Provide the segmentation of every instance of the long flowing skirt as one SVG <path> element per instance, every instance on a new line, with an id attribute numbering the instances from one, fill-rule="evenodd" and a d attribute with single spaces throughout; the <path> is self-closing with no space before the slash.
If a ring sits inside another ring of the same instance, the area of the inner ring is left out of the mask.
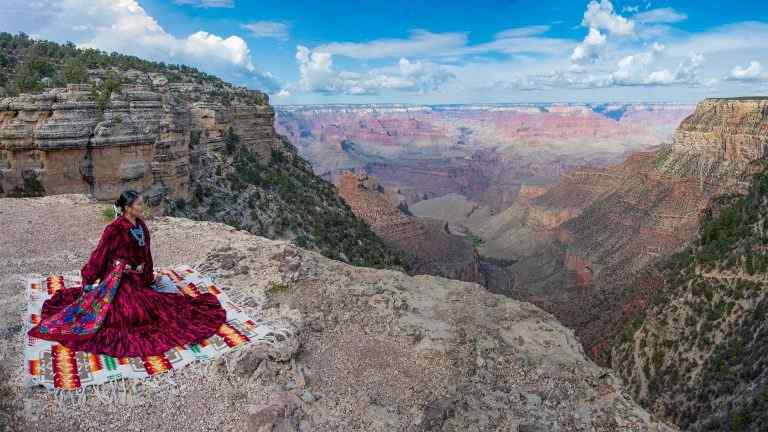
<path id="1" fill-rule="evenodd" d="M 172 348 L 197 342 L 214 334 L 226 320 L 226 312 L 213 294 L 205 293 L 192 298 L 179 293 L 160 293 L 143 284 L 141 275 L 113 268 L 100 284 L 87 291 L 79 287 L 64 289 L 58 292 L 43 304 L 40 324 L 30 330 L 29 334 L 35 337 L 58 342 L 72 350 L 103 354 L 115 357 L 141 357 L 161 354 Z"/>

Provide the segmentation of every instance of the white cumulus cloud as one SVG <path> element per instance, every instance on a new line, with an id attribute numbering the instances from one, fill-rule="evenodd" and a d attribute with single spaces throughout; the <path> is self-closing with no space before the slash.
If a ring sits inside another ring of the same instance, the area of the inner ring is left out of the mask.
<path id="1" fill-rule="evenodd" d="M 392 90 L 410 92 L 423 92 L 436 90 L 454 78 L 452 74 L 438 65 L 431 63 L 419 61 L 411 61 L 404 57 L 399 60 L 396 67 L 374 69 L 363 72 L 357 72 L 342 70 L 338 71 L 334 68 L 332 54 L 307 48 L 303 46 L 298 46 L 296 54 L 300 76 L 298 87 L 302 91 L 326 94 L 373 95 L 385 90 Z"/>
<path id="2" fill-rule="evenodd" d="M 647 81 L 649 67 L 655 62 L 658 56 L 663 51 L 664 46 L 658 43 L 654 43 L 651 49 L 645 52 L 640 53 L 627 56 L 623 58 L 618 62 L 616 71 L 611 74 L 611 81 L 617 84 L 628 84 L 639 83 Z"/>
<path id="3" fill-rule="evenodd" d="M 588 5 L 583 18 L 582 25 L 586 27 L 604 30 L 611 34 L 622 36 L 627 36 L 633 34 L 635 27 L 634 22 L 622 16 L 615 13 L 613 5 L 610 0 L 592 0 Z"/>
<path id="4" fill-rule="evenodd" d="M 588 34 L 582 42 L 574 48 L 574 50 L 571 56 L 571 60 L 576 63 L 581 63 L 589 61 L 593 61 L 598 58 L 603 46 L 606 44 L 606 36 L 597 29 L 595 28 L 590 28 Z"/>
<path id="5" fill-rule="evenodd" d="M 736 66 L 731 70 L 727 79 L 734 81 L 756 81 L 768 79 L 768 75 L 764 74 L 764 70 L 760 62 L 753 60 L 746 67 Z"/>
<path id="6" fill-rule="evenodd" d="M 680 62 L 674 72 L 667 69 L 661 69 L 653 72 L 649 75 L 647 80 L 642 84 L 651 85 L 679 85 L 692 86 L 707 85 L 699 76 L 700 70 L 704 62 L 704 56 L 700 53 L 694 52 Z"/>
<path id="7" fill-rule="evenodd" d="M 635 31 L 635 23 L 632 21 L 616 13 L 610 0 L 592 0 L 588 5 L 583 17 L 582 26 L 590 28 L 583 41 L 575 47 L 571 55 L 571 61 L 577 64 L 588 62 L 595 62 L 600 56 L 606 45 L 608 35 L 621 37 L 625 37 L 633 35 Z"/>

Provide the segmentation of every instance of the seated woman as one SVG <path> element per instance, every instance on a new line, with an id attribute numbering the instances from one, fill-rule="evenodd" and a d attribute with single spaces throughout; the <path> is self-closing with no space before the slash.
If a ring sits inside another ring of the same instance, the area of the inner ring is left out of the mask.
<path id="1" fill-rule="evenodd" d="M 180 293 L 162 293 L 151 289 L 154 282 L 149 230 L 141 218 L 143 211 L 143 198 L 135 191 L 125 191 L 115 203 L 121 214 L 103 230 L 100 241 L 82 270 L 83 288 L 78 287 L 61 290 L 43 304 L 40 323 L 29 331 L 29 336 L 58 342 L 72 350 L 109 355 L 115 357 L 141 357 L 161 354 L 174 347 L 194 343 L 213 335 L 226 319 L 226 312 L 213 294 L 205 293 L 192 298 Z"/>

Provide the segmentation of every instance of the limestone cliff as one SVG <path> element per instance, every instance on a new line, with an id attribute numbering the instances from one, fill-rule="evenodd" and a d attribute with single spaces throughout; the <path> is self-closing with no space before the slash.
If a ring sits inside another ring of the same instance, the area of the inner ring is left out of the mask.
<path id="1" fill-rule="evenodd" d="M 132 75 L 134 81 L 144 84 L 122 84 L 110 91 L 107 102 L 102 108 L 97 105 L 97 86 L 90 84 L 72 84 L 64 88 L 54 88 L 38 94 L 25 94 L 0 100 L 0 193 L 9 196 L 28 193 L 29 184 L 39 184 L 40 192 L 48 194 L 86 192 L 98 199 L 113 199 L 126 187 L 148 192 L 155 198 L 183 199 L 189 197 L 190 185 L 189 177 L 195 162 L 223 149 L 225 133 L 231 129 L 237 133 L 246 148 L 266 157 L 274 150 L 281 150 L 282 144 L 272 126 L 274 114 L 264 93 L 228 86 L 217 88 L 193 84 L 179 85 L 163 81 L 152 85 L 149 74 Z M 218 91 L 224 92 L 224 97 L 218 95 Z"/>
<path id="2" fill-rule="evenodd" d="M 87 394 L 63 405 L 46 390 L 22 388 L 19 358 L 24 340 L 17 320 L 25 298 L 17 275 L 32 272 L 55 272 L 76 269 L 93 246 L 104 224 L 99 218 L 100 206 L 81 196 L 64 195 L 30 199 L 0 198 L 4 235 L 0 237 L 0 347 L 0 407 L 5 408 L 0 422 L 15 430 L 58 431 L 102 430 L 105 424 L 119 430 L 272 431 L 521 431 L 670 432 L 677 429 L 659 423 L 629 398 L 614 373 L 587 360 L 572 332 L 535 306 L 490 293 L 474 284 L 430 276 L 411 277 L 399 272 L 349 266 L 287 243 L 258 237 L 222 224 L 163 217 L 150 220 L 156 266 L 188 263 L 216 277 L 217 285 L 263 318 L 285 320 L 295 328 L 297 337 L 282 341 L 279 352 L 265 352 L 252 345 L 206 367 L 197 364 L 178 371 L 169 379 L 137 384 L 117 393 Z M 49 214 L 68 214 L 65 220 L 50 219 Z"/>
<path id="3" fill-rule="evenodd" d="M 708 99 L 699 104 L 694 113 L 682 122 L 675 135 L 675 143 L 678 148 L 684 148 L 713 160 L 746 161 L 764 158 L 768 155 L 768 121 L 766 113 L 768 109 L 768 98 L 752 98 L 747 97 L 732 99 Z"/>

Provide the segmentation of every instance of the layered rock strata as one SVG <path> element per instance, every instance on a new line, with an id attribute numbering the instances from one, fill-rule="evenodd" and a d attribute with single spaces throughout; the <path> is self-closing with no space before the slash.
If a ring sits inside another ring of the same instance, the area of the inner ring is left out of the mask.
<path id="1" fill-rule="evenodd" d="M 600 356 L 607 335 L 621 326 L 622 317 L 643 304 L 648 294 L 642 290 L 629 292 L 619 287 L 646 265 L 681 248 L 694 238 L 700 219 L 714 198 L 723 195 L 742 193 L 756 166 L 755 161 L 765 156 L 761 149 L 768 137 L 763 135 L 766 118 L 763 100 L 706 100 L 679 126 L 674 142 L 651 152 L 634 153 L 622 164 L 602 169 L 581 169 L 565 175 L 559 183 L 540 196 L 520 201 L 485 224 L 478 232 L 487 243 L 480 249 L 481 254 L 518 260 L 509 268 L 515 276 L 509 293 L 533 301 L 556 315 L 567 325 L 572 326 L 593 355 Z"/>
<path id="2" fill-rule="evenodd" d="M 471 242 L 463 236 L 452 233 L 448 223 L 432 219 L 415 217 L 408 212 L 405 204 L 396 205 L 374 178 L 362 172 L 349 171 L 341 174 L 337 180 L 339 193 L 355 214 L 369 224 L 375 233 L 387 243 L 404 253 L 408 258 L 411 274 L 432 274 L 472 282 L 483 282 L 478 255 Z"/>
<path id="3" fill-rule="evenodd" d="M 521 185 L 555 183 L 560 175 L 581 166 L 601 167 L 620 162 L 628 151 L 644 149 L 668 140 L 677 125 L 694 108 L 689 105 L 661 104 L 622 104 L 600 105 L 572 104 L 502 104 L 494 105 L 410 106 L 386 105 L 287 106 L 279 107 L 276 128 L 291 140 L 301 155 L 311 161 L 317 173 L 332 180 L 339 170 L 362 168 L 388 188 L 399 189 L 411 205 L 423 200 L 458 192 L 481 206 L 497 211 L 504 210 L 513 203 Z"/>
<path id="4" fill-rule="evenodd" d="M 263 93 L 238 88 L 210 89 L 191 83 L 185 86 L 169 84 L 156 73 L 154 79 L 143 84 L 122 84 L 108 95 L 108 101 L 102 105 L 97 100 L 97 89 L 90 84 L 75 84 L 49 90 L 41 94 L 23 94 L 17 97 L 0 99 L 0 196 L 84 192 L 100 199 L 112 199 L 127 187 L 148 192 L 150 196 L 184 200 L 189 197 L 190 171 L 200 158 L 223 148 L 225 134 L 233 130 L 240 138 L 242 145 L 266 157 L 275 149 L 281 149 L 282 143 L 272 127 L 274 114 Z"/>

